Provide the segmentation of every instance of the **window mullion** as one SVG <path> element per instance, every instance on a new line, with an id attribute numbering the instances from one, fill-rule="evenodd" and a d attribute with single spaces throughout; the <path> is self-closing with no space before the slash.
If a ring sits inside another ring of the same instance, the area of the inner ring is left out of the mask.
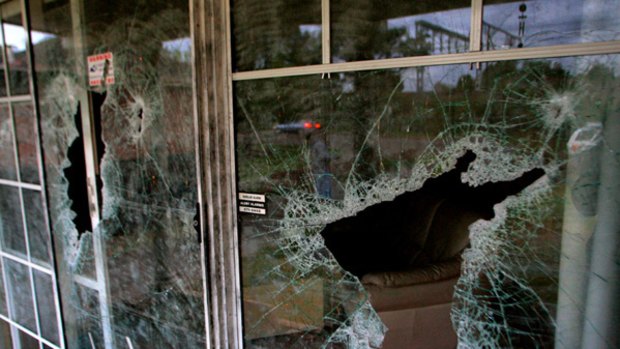
<path id="1" fill-rule="evenodd" d="M 322 0 L 321 4 L 322 14 L 322 64 L 331 64 L 331 45 L 330 12 L 330 0 Z"/>
<path id="2" fill-rule="evenodd" d="M 481 50 L 481 43 L 482 31 L 483 23 L 482 25 L 483 17 L 483 0 L 472 0 L 471 10 L 470 33 L 470 43 L 469 52 L 477 52 Z"/>

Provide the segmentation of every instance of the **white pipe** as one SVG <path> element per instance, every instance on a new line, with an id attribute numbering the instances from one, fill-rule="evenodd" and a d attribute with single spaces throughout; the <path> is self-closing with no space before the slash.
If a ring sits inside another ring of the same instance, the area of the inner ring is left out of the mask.
<path id="1" fill-rule="evenodd" d="M 568 160 L 565 191 L 565 202 L 563 224 L 556 322 L 555 348 L 576 349 L 580 348 L 582 338 L 583 318 L 587 286 L 588 259 L 587 246 L 595 228 L 596 218 L 597 190 L 598 189 L 602 127 L 601 123 L 590 123 L 575 131 L 568 142 Z"/>
<path id="2" fill-rule="evenodd" d="M 598 218 L 593 237 L 591 268 L 590 268 L 582 348 L 620 348 L 620 262 L 619 258 L 620 244 L 620 99 L 617 95 L 618 91 L 613 89 L 618 83 L 613 81 L 608 86 L 611 102 L 607 109 L 608 113 L 604 123 L 600 181 L 598 201 Z"/>

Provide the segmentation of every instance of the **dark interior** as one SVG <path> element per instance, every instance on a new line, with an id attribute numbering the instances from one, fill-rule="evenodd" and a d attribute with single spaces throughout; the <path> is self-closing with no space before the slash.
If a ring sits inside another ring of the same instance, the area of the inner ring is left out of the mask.
<path id="1" fill-rule="evenodd" d="M 371 272 L 379 272 L 408 270 L 434 264 L 454 258 L 467 246 L 469 239 L 468 226 L 479 219 L 491 220 L 494 216 L 494 205 L 519 192 L 544 175 L 544 171 L 538 168 L 530 170 L 512 181 L 490 182 L 477 187 L 473 187 L 461 181 L 461 175 L 477 157 L 473 151 L 467 151 L 457 162 L 455 168 L 434 178 L 428 179 L 420 189 L 399 195 L 392 201 L 382 202 L 364 209 L 354 216 L 347 217 L 327 225 L 321 233 L 329 250 L 344 269 L 359 277 Z"/>

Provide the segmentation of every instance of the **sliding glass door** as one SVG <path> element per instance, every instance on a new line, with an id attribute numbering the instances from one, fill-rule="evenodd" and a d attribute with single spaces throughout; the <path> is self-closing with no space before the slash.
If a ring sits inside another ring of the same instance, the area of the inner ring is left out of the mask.
<path id="1" fill-rule="evenodd" d="M 619 50 L 617 18 L 606 14 L 619 8 L 610 2 L 517 1 L 330 1 L 308 2 L 301 11 L 283 2 L 235 1 L 232 5 L 232 33 L 231 40 L 236 170 L 244 344 L 246 348 L 575 348 L 612 347 L 617 343 L 618 291 L 618 141 Z"/>
<path id="2" fill-rule="evenodd" d="M 61 294 L 67 346 L 77 348 L 195 348 L 206 346 L 204 273 L 201 234 L 196 223 L 198 202 L 195 126 L 192 81 L 192 50 L 188 1 L 152 1 L 148 2 L 106 1 L 29 1 L 33 46 L 34 60 L 37 83 L 49 205 Z"/>

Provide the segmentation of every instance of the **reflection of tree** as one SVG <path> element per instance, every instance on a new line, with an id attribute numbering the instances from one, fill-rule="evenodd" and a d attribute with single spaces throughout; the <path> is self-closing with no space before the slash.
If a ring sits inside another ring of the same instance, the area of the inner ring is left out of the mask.
<path id="1" fill-rule="evenodd" d="M 410 93 L 403 89 L 400 79 L 407 78 L 401 70 L 390 70 L 342 74 L 323 81 L 317 76 L 260 80 L 240 82 L 236 84 L 237 107 L 236 112 L 237 132 L 247 135 L 251 133 L 248 118 L 259 130 L 271 130 L 275 124 L 294 121 L 309 117 L 315 118 L 322 123 L 330 135 L 351 135 L 351 148 L 360 153 L 355 174 L 363 178 L 371 178 L 385 170 L 393 170 L 399 163 L 382 156 L 381 140 L 405 136 L 414 139 L 423 139 L 442 132 L 447 126 L 483 118 L 486 123 L 508 123 L 514 118 L 531 118 L 532 106 L 523 103 L 524 98 L 531 101 L 544 98 L 548 90 L 561 89 L 571 77 L 560 65 L 543 62 L 530 61 L 526 62 L 499 62 L 486 64 L 475 79 L 465 69 L 455 85 L 438 82 L 433 88 Z M 266 170 L 267 164 L 259 166 L 267 177 L 280 173 L 279 178 L 286 169 L 296 168 L 301 172 L 303 167 L 301 160 L 290 155 L 300 151 L 301 143 L 287 149 L 264 141 L 269 153 L 272 171 Z M 238 144 L 244 153 L 251 150 L 256 143 L 253 137 L 238 137 Z M 338 159 L 332 172 L 342 181 L 344 162 L 352 160 Z M 526 128 L 512 128 L 511 132 L 520 133 L 526 138 L 531 131 Z M 379 116 L 385 112 L 373 135 L 366 137 Z M 255 148 L 253 152 L 258 159 L 265 158 L 262 150 Z M 249 165 L 245 161 L 240 167 Z M 331 149 L 337 152 L 341 149 Z"/>
<path id="2" fill-rule="evenodd" d="M 382 18 L 386 4 L 370 0 L 356 1 L 354 5 L 346 1 L 337 1 L 333 3 L 332 13 L 335 20 L 332 38 L 336 59 L 341 59 L 345 61 L 358 61 L 424 54 L 428 48 L 423 38 L 409 38 L 405 28 L 388 29 L 386 18 Z M 351 75 L 347 82 L 352 93 L 345 93 L 339 102 L 334 103 L 334 114 L 332 119 L 343 126 L 347 125 L 353 134 L 353 148 L 360 151 L 358 174 L 361 178 L 371 178 L 376 172 L 376 155 L 371 145 L 365 141 L 367 132 L 375 117 L 380 114 L 387 100 L 387 95 L 371 93 L 357 93 L 361 91 L 382 91 L 389 94 L 400 79 L 398 71 L 390 71 L 377 74 L 370 73 L 356 74 Z"/>
<path id="3" fill-rule="evenodd" d="M 260 120 L 253 121 L 256 127 L 266 129 L 277 123 L 288 122 L 310 117 L 329 118 L 322 122 L 327 125 L 332 122 L 351 128 L 355 148 L 364 148 L 360 161 L 368 171 L 367 176 L 372 174 L 374 152 L 371 144 L 363 144 L 366 136 L 365 131 L 372 122 L 373 116 L 379 114 L 386 101 L 385 96 L 374 94 L 369 95 L 354 93 L 355 91 L 378 90 L 391 91 L 400 79 L 399 72 L 394 71 L 374 79 L 371 74 L 355 74 L 333 79 L 327 84 L 309 83 L 312 79 L 302 79 L 304 83 L 298 83 L 296 79 L 281 79 L 264 82 L 238 84 L 238 95 L 245 96 L 237 106 L 239 127 L 244 127 L 239 117 L 245 118 L 241 103 L 245 108 L 261 114 Z M 469 6 L 468 2 L 446 4 L 430 3 L 387 4 L 376 0 L 346 1 L 332 1 L 330 6 L 332 25 L 331 39 L 334 61 L 356 61 L 430 54 L 438 34 L 438 44 L 446 37 L 445 44 L 448 50 L 455 44 L 449 39 L 458 34 L 429 23 L 421 26 L 415 36 L 408 35 L 407 28 L 388 28 L 387 19 L 441 11 L 448 9 Z M 320 37 L 300 31 L 300 24 L 320 24 L 320 3 L 315 1 L 300 5 L 284 0 L 269 3 L 252 0 L 240 0 L 233 4 L 233 35 L 236 70 L 246 70 L 297 65 L 305 65 L 320 62 Z M 322 97 L 326 93 L 339 97 L 330 99 Z M 340 110 L 347 110 L 348 115 L 341 115 Z"/>
<path id="4" fill-rule="evenodd" d="M 245 0 L 240 0 L 234 2 L 233 11 L 233 39 L 236 70 L 248 70 L 299 65 L 317 64 L 321 62 L 321 38 L 319 30 L 321 19 L 320 1 L 297 2 L 288 0 L 265 1 Z M 302 32 L 301 25 L 314 26 L 315 32 Z"/>

